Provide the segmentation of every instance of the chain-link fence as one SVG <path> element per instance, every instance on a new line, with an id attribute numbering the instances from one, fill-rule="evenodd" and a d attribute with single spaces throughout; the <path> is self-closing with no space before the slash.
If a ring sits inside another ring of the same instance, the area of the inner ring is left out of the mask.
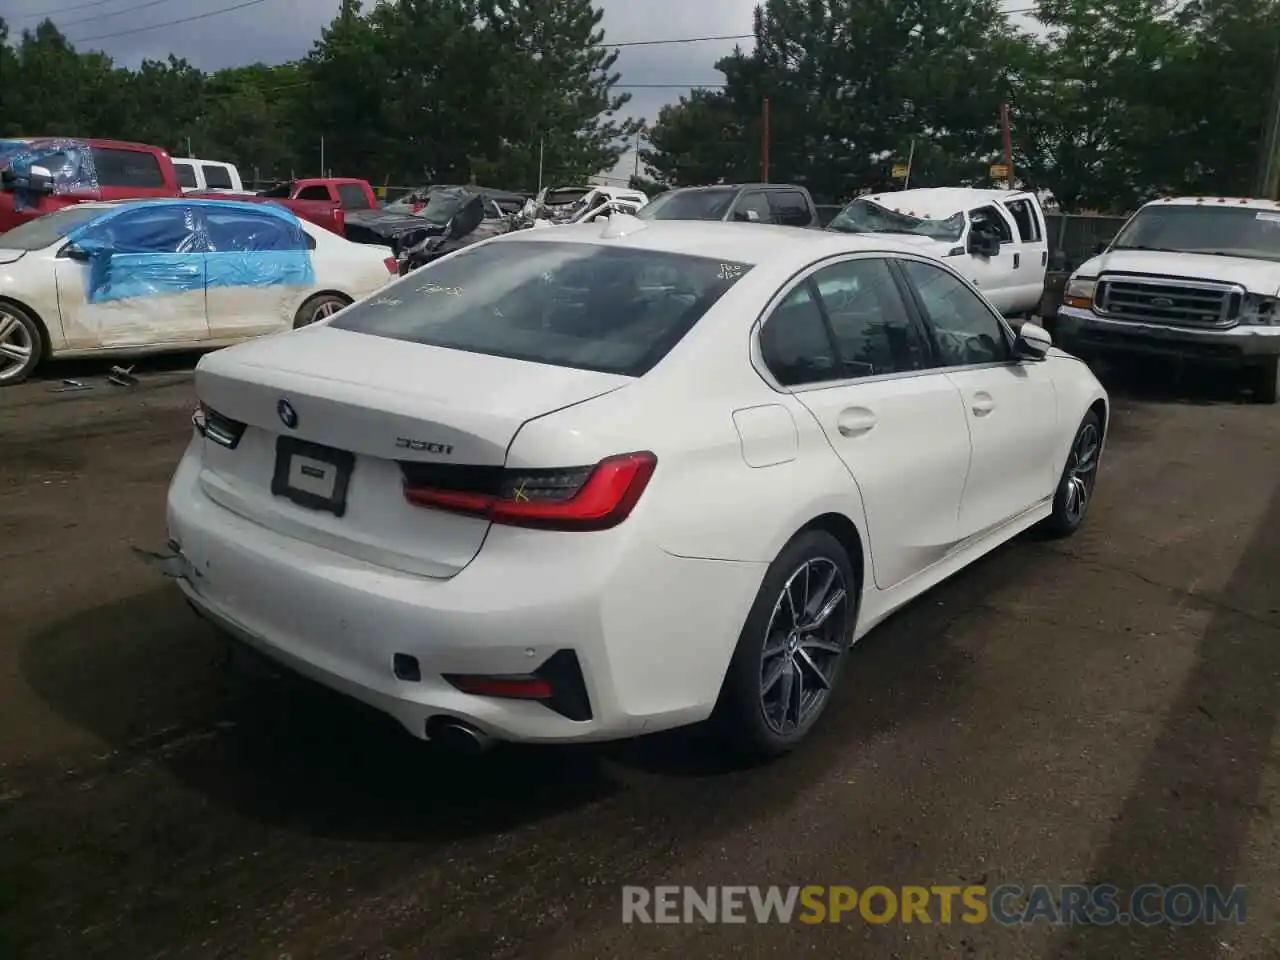
<path id="1" fill-rule="evenodd" d="M 1052 272 L 1070 272 L 1098 253 L 1100 248 L 1111 241 L 1126 221 L 1128 217 L 1084 214 L 1048 214 L 1046 219 L 1049 247 L 1049 264 Z"/>

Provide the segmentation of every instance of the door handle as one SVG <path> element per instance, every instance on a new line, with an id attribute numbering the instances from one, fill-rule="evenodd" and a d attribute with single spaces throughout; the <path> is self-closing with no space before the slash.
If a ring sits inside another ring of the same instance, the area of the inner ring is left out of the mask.
<path id="1" fill-rule="evenodd" d="M 995 401 L 987 392 L 980 392 L 975 394 L 971 404 L 971 409 L 975 416 L 982 417 L 987 415 L 995 409 Z"/>
<path id="2" fill-rule="evenodd" d="M 1020 253 L 1015 252 L 1013 256 L 1013 266 L 1016 270 L 1020 265 Z"/>
<path id="3" fill-rule="evenodd" d="M 849 438 L 863 435 L 873 429 L 877 422 L 877 418 L 873 412 L 865 408 L 851 407 L 841 411 L 837 419 L 837 429 L 842 436 Z"/>

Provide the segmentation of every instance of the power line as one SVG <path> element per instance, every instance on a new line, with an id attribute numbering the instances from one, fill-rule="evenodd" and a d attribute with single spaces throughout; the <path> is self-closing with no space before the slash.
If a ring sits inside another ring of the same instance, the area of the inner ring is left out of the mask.
<path id="1" fill-rule="evenodd" d="M 199 14 L 136 28 L 71 40 L 71 44 L 79 44 L 147 32 L 165 27 L 177 25 L 202 20 L 258 5 L 268 0 L 243 0 L 243 2 L 225 7 L 219 8 Z"/>
<path id="2" fill-rule="evenodd" d="M 90 0 L 92 1 L 25 15 L 15 18 L 15 22 L 46 19 L 54 15 L 86 9 L 105 5 L 110 3 L 117 2 L 117 0 Z"/>
<path id="3" fill-rule="evenodd" d="M 80 24 L 114 17 L 171 2 L 174 0 L 146 0 L 146 2 L 125 8 L 118 11 L 103 13 L 62 22 L 56 25 L 60 30 Z"/>

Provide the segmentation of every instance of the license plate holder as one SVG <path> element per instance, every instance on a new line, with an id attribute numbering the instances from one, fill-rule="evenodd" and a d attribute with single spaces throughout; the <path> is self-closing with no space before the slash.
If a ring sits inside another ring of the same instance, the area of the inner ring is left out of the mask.
<path id="1" fill-rule="evenodd" d="M 305 508 L 329 513 L 341 518 L 346 513 L 348 489 L 355 459 L 352 453 L 289 437 L 278 437 L 276 447 L 276 463 L 271 485 L 272 493 Z"/>

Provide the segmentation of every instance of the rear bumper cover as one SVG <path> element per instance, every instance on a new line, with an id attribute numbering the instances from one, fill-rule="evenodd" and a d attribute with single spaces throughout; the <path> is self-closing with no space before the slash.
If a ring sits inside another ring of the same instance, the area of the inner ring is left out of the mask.
<path id="1" fill-rule="evenodd" d="M 711 713 L 740 630 L 768 565 L 678 558 L 624 534 L 627 525 L 599 534 L 551 534 L 494 527 L 480 555 L 450 580 L 435 580 L 386 569 L 268 530 L 217 505 L 201 491 L 199 443 L 193 443 L 170 485 L 168 508 L 170 538 L 181 556 L 166 570 L 200 612 L 237 638 L 302 675 L 362 701 L 394 717 L 414 736 L 425 737 L 427 720 L 443 715 L 470 723 L 497 739 L 537 742 L 615 739 L 701 721 Z M 447 674 L 526 675 L 563 649 L 572 649 L 580 665 L 592 714 L 587 721 L 572 720 L 539 702 L 485 697 L 462 692 L 444 679 Z M 401 681 L 392 670 L 396 654 L 412 656 L 422 665 L 420 681 Z"/>
<path id="2" fill-rule="evenodd" d="M 1059 309 L 1054 326 L 1056 337 L 1064 348 L 1079 355 L 1112 354 L 1129 354 L 1177 357 L 1219 363 L 1242 365 L 1257 363 L 1280 357 L 1280 327 L 1240 326 L 1224 329 L 1195 329 L 1162 324 L 1115 320 L 1101 317 L 1086 309 L 1064 306 Z"/>

